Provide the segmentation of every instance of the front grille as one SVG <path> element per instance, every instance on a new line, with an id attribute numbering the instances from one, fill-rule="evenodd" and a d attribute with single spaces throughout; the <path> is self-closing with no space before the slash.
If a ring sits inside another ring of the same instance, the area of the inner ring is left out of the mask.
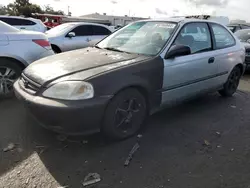
<path id="1" fill-rule="evenodd" d="M 22 74 L 19 81 L 20 86 L 26 91 L 31 94 L 35 94 L 40 89 L 41 85 L 36 83 L 36 82 L 33 81 L 28 78 L 23 74 Z"/>

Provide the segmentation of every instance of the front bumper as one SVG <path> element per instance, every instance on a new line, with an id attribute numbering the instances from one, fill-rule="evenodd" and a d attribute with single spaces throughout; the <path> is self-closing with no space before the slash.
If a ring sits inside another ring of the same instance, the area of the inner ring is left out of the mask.
<path id="1" fill-rule="evenodd" d="M 22 101 L 30 112 L 41 125 L 46 128 L 54 131 L 60 133 L 71 135 L 76 135 L 89 134 L 100 131 L 100 127 L 107 104 L 111 97 L 112 96 L 103 97 L 99 97 L 87 100 L 72 101 L 64 100 L 58 100 L 50 99 L 39 96 L 32 95 L 28 93 L 20 87 L 18 80 L 14 85 L 14 90 L 16 95 L 18 99 Z"/>

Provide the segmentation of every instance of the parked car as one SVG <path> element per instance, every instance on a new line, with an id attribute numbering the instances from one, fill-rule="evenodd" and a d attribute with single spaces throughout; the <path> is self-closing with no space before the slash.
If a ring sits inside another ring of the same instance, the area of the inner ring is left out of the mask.
<path id="1" fill-rule="evenodd" d="M 250 29 L 250 25 L 246 24 L 230 24 L 226 26 L 234 33 L 239 30 L 246 29 Z"/>
<path id="2" fill-rule="evenodd" d="M 109 26 L 109 28 L 113 31 L 115 31 L 120 29 L 124 26 L 118 25 L 114 26 Z"/>
<path id="3" fill-rule="evenodd" d="M 22 30 L 26 30 L 42 32 L 45 33 L 43 32 L 47 31 L 47 26 L 45 26 L 41 20 L 32 18 L 27 18 L 15 16 L 0 16 L 0 21 L 2 21 L 12 26 Z"/>
<path id="4" fill-rule="evenodd" d="M 247 65 L 248 67 L 250 64 L 250 29 L 245 29 L 243 30 L 237 30 L 239 31 L 235 32 L 235 36 L 240 40 L 245 47 L 246 53 L 245 62 Z"/>
<path id="5" fill-rule="evenodd" d="M 45 34 L 39 32 L 27 31 L 22 31 L 15 28 L 1 21 L 0 22 L 0 98 L 5 97 L 11 96 L 13 93 L 13 84 L 16 79 L 21 75 L 22 70 L 32 62 L 44 57 L 54 54 L 52 50 L 49 42 L 45 35 Z"/>
<path id="6" fill-rule="evenodd" d="M 167 105 L 209 92 L 218 91 L 223 96 L 228 97 L 233 95 L 236 91 L 242 74 L 245 68 L 244 62 L 245 50 L 238 39 L 224 26 L 214 22 L 205 20 L 181 19 L 169 19 L 165 20 L 149 20 L 135 22 L 115 32 L 100 42 L 94 47 L 64 53 L 37 61 L 25 69 L 21 77 L 14 85 L 16 96 L 27 106 L 30 111 L 42 125 L 54 131 L 69 134 L 86 134 L 101 131 L 110 137 L 116 139 L 123 139 L 135 134 L 141 127 L 147 115 L 153 113 Z M 198 28 L 208 37 L 200 39 L 186 33 L 186 27 Z M 128 30 L 134 32 L 127 36 L 127 40 L 123 39 Z M 220 32 L 224 37 L 214 34 L 214 29 Z M 159 33 L 167 33 L 164 37 Z"/>
<path id="7" fill-rule="evenodd" d="M 72 50 L 88 47 L 93 45 L 102 39 L 106 36 L 112 33 L 112 31 L 109 27 L 104 25 L 91 23 L 78 22 L 72 23 L 73 22 L 69 23 L 62 24 L 53 28 L 46 32 L 48 38 L 51 43 L 53 49 L 55 53 L 59 53 Z"/>

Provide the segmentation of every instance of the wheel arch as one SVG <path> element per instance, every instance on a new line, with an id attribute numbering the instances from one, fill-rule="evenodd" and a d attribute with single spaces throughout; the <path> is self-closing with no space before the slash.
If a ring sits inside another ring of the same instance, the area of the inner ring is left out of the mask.
<path id="1" fill-rule="evenodd" d="M 51 44 L 52 49 L 55 50 L 53 49 L 57 50 L 57 53 L 61 53 L 62 52 L 61 48 L 57 45 L 55 44 Z"/>
<path id="2" fill-rule="evenodd" d="M 25 67 L 29 66 L 27 65 L 29 64 L 20 58 L 16 58 L 8 56 L 0 56 L 0 60 L 3 59 L 7 59 L 11 61 L 15 62 L 23 69 L 21 70 L 25 69 Z"/>
<path id="3" fill-rule="evenodd" d="M 238 64 L 234 67 L 239 67 L 241 71 L 241 74 L 245 73 L 244 72 L 244 66 L 242 64 Z"/>
<path id="4" fill-rule="evenodd" d="M 145 98 L 146 102 L 147 108 L 148 113 L 150 113 L 151 110 L 153 105 L 151 100 L 151 96 L 150 91 L 146 85 L 139 83 L 134 83 L 132 84 L 131 84 L 124 86 L 117 90 L 114 94 L 114 96 L 123 91 L 127 89 L 131 89 L 130 88 L 138 90 Z"/>

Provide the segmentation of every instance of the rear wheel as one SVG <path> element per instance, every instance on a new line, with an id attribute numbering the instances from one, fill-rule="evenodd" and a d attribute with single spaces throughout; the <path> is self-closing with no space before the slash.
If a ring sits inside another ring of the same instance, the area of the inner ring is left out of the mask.
<path id="1" fill-rule="evenodd" d="M 14 83 L 19 77 L 21 75 L 22 69 L 15 61 L 8 59 L 1 59 L 0 62 L 0 98 L 5 98 L 12 97 L 14 92 L 13 91 L 13 85 Z"/>
<path id="2" fill-rule="evenodd" d="M 241 69 L 239 67 L 235 67 L 230 74 L 227 81 L 224 85 L 222 90 L 219 91 L 220 94 L 225 97 L 230 97 L 236 92 L 240 81 L 241 76 L 242 72 L 241 74 Z"/>
<path id="3" fill-rule="evenodd" d="M 147 107 L 145 98 L 138 90 L 133 88 L 123 90 L 116 95 L 114 97 L 110 102 L 106 110 L 104 120 L 102 126 L 102 130 L 105 135 L 113 139 L 118 140 L 124 139 L 133 135 L 139 130 L 145 119 L 147 114 Z"/>

